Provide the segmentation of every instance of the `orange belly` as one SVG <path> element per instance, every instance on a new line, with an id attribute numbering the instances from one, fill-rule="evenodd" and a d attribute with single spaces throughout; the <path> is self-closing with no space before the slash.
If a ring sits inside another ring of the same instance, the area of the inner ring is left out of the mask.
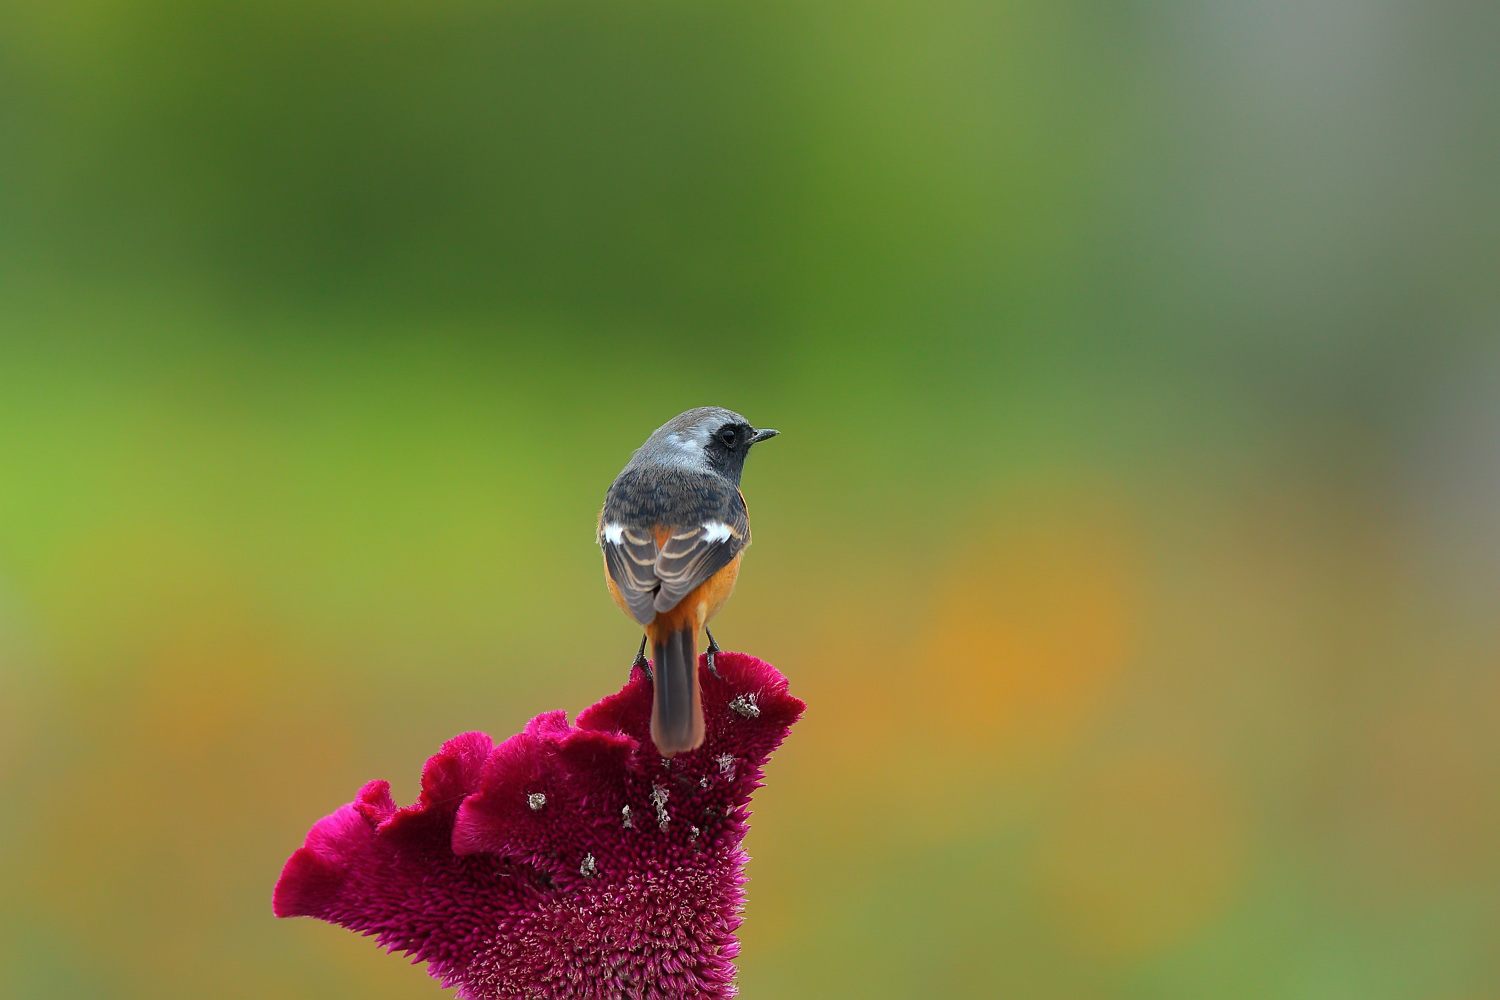
<path id="1" fill-rule="evenodd" d="M 665 634 L 689 627 L 696 631 L 700 630 L 717 614 L 729 597 L 736 583 L 742 553 L 736 555 L 733 560 L 689 593 L 671 610 L 658 613 L 655 619 L 647 629 L 648 635 Z"/>
<path id="2" fill-rule="evenodd" d="M 718 613 L 731 594 L 736 582 L 743 553 L 739 553 L 721 569 L 689 593 L 671 610 L 658 613 L 653 622 L 646 626 L 647 635 L 667 634 L 688 627 L 699 631 Z M 616 605 L 629 616 L 629 611 L 619 590 L 606 568 L 605 575 L 609 592 Z"/>

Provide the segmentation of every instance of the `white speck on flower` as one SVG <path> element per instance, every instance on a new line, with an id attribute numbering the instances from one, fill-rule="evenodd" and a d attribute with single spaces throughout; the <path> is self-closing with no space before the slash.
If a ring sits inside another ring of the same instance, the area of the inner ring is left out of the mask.
<path id="1" fill-rule="evenodd" d="M 580 868 L 580 874 L 586 878 L 591 878 L 598 874 L 598 868 L 594 856 L 590 853 L 585 855 Z"/>
<path id="2" fill-rule="evenodd" d="M 670 818 L 665 808 L 669 795 L 668 789 L 661 785 L 654 785 L 650 799 L 655 808 L 660 829 L 665 830 L 669 824 Z"/>
<path id="3" fill-rule="evenodd" d="M 748 719 L 759 717 L 761 713 L 756 702 L 756 693 L 737 694 L 728 704 L 729 709 Z"/>
<path id="4" fill-rule="evenodd" d="M 539 811 L 546 805 L 546 794 L 539 792 L 535 792 L 528 795 L 527 800 L 529 807 L 532 811 Z"/>
<path id="5" fill-rule="evenodd" d="M 633 829 L 634 827 L 630 805 L 627 804 L 622 807 L 622 824 L 624 828 Z"/>
<path id="6" fill-rule="evenodd" d="M 732 774 L 735 764 L 735 759 L 731 754 L 725 753 L 716 758 L 721 774 Z"/>

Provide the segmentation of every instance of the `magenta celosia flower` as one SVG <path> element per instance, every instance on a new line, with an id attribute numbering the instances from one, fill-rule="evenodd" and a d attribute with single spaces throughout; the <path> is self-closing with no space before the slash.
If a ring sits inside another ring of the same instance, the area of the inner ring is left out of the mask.
<path id="1" fill-rule="evenodd" d="M 804 709 L 774 667 L 744 654 L 720 653 L 715 677 L 700 663 L 707 736 L 700 749 L 665 760 L 649 741 L 652 688 L 638 669 L 623 690 L 583 712 L 571 727 L 562 711 L 537 716 L 521 733 L 496 746 L 483 732 L 456 736 L 426 763 L 419 801 L 398 810 L 384 781 L 367 783 L 354 801 L 318 822 L 285 866 L 272 899 L 276 916 L 314 916 L 372 936 L 389 949 L 410 954 L 461 998 L 716 998 L 734 995 L 732 958 L 737 955 L 749 800 L 764 763 Z"/>

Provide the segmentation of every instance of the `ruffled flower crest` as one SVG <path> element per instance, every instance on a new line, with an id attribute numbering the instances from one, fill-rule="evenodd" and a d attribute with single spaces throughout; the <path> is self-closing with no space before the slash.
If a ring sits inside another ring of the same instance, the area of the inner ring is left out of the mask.
<path id="1" fill-rule="evenodd" d="M 375 937 L 385 948 L 410 954 L 463 1000 L 594 998 L 718 998 L 731 996 L 743 893 L 748 804 L 766 761 L 804 709 L 775 668 L 745 654 L 721 653 L 716 657 L 717 678 L 699 661 L 707 734 L 702 748 L 667 760 L 658 755 L 649 737 L 652 685 L 638 669 L 620 692 L 585 710 L 571 727 L 561 710 L 537 716 L 518 734 L 498 745 L 481 732 L 451 738 L 425 765 L 418 802 L 397 809 L 385 781 L 370 782 L 352 802 L 317 823 L 286 864 L 272 899 L 277 916 L 314 916 Z"/>

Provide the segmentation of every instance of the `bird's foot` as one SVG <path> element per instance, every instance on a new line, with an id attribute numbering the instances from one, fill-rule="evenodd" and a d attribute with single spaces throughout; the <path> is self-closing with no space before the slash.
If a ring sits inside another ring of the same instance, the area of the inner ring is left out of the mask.
<path id="1" fill-rule="evenodd" d="M 654 677 L 650 662 L 645 656 L 646 638 L 643 636 L 640 647 L 631 665 L 632 673 L 635 668 L 639 667 L 644 673 L 648 681 L 654 681 Z"/>
<path id="2" fill-rule="evenodd" d="M 708 671 L 717 679 L 721 679 L 715 664 L 716 655 L 722 651 L 714 639 L 711 632 L 705 627 L 705 632 L 709 640 L 706 652 L 706 663 Z"/>

